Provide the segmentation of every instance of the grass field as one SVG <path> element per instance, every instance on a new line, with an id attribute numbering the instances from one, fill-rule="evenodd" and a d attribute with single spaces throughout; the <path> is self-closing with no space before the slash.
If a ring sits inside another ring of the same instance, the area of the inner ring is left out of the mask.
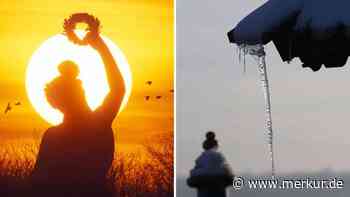
<path id="1" fill-rule="evenodd" d="M 168 197 L 173 196 L 173 141 L 172 134 L 154 136 L 152 144 L 146 142 L 140 145 L 141 151 L 129 152 L 125 153 L 120 151 L 115 153 L 115 159 L 107 177 L 107 186 L 111 189 L 114 196 L 123 197 L 135 197 L 139 196 L 146 197 Z M 30 139 L 9 139 L 0 141 L 0 193 L 6 196 L 23 196 L 23 192 L 30 185 L 29 178 L 34 166 L 37 153 L 40 141 L 40 137 L 34 137 Z M 118 151 L 118 143 L 116 146 Z"/>

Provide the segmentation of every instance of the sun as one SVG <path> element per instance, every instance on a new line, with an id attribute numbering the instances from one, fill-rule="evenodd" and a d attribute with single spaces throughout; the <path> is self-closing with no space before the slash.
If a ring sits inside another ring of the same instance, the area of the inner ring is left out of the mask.
<path id="1" fill-rule="evenodd" d="M 34 108 L 39 114 L 43 118 L 52 125 L 56 125 L 62 122 L 63 118 L 63 114 L 59 111 L 51 106 L 46 99 L 44 89 L 47 83 L 60 74 L 58 73 L 57 67 L 59 63 L 65 60 L 71 60 L 78 64 L 80 71 L 78 78 L 82 80 L 86 98 L 89 106 L 92 110 L 96 109 L 103 101 L 109 90 L 109 89 L 103 63 L 97 51 L 95 51 L 91 46 L 79 46 L 69 41 L 65 35 L 61 34 L 57 34 L 44 41 L 38 49 L 33 54 L 28 65 L 26 73 L 26 90 L 30 101 Z M 116 61 L 119 68 L 123 76 L 126 90 L 119 113 L 126 105 L 131 92 L 132 82 L 132 78 L 130 68 L 126 58 L 123 53 L 116 44 L 105 36 L 101 35 Z M 77 32 L 79 37 L 83 36 L 84 32 L 81 31 Z"/>

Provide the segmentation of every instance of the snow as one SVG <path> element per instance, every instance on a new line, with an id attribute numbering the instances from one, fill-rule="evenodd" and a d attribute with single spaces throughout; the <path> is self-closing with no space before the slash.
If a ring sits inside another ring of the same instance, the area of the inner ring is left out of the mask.
<path id="1" fill-rule="evenodd" d="M 301 32 L 308 28 L 309 28 L 317 35 L 322 35 L 321 39 L 327 38 L 335 28 L 342 26 L 350 26 L 350 16 L 349 12 L 350 4 L 350 0 L 274 0 L 270 0 L 255 10 L 238 23 L 234 30 L 233 36 L 235 41 L 238 45 L 245 44 L 253 45 L 258 44 L 266 44 L 272 40 L 266 35 L 272 32 L 278 32 L 280 27 L 282 25 L 296 17 L 296 24 L 292 29 L 297 32 Z"/>
<path id="2" fill-rule="evenodd" d="M 276 29 L 287 20 L 291 17 L 297 13 L 301 6 L 301 0 L 270 0 L 254 11 L 243 19 L 238 24 L 234 29 L 234 33 L 235 41 L 238 45 L 245 44 L 251 45 L 260 44 L 267 44 L 263 42 L 263 37 L 265 33 L 274 31 Z"/>

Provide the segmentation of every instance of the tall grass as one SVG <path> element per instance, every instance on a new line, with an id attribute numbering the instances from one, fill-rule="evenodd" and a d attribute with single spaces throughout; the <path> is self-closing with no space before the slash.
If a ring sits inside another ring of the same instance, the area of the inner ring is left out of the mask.
<path id="1" fill-rule="evenodd" d="M 108 187 L 112 190 L 114 196 L 123 197 L 168 197 L 173 196 L 173 147 L 172 134 L 156 136 L 156 140 L 151 143 L 145 143 L 144 148 L 146 151 L 146 156 L 139 153 L 123 153 L 119 152 L 115 154 L 115 159 L 112 166 L 109 171 L 107 178 Z M 24 191 L 29 185 L 29 177 L 33 169 L 39 145 L 39 141 L 34 139 L 29 140 L 10 140 L 0 142 L 0 194 L 8 194 L 6 196 L 22 196 Z"/>

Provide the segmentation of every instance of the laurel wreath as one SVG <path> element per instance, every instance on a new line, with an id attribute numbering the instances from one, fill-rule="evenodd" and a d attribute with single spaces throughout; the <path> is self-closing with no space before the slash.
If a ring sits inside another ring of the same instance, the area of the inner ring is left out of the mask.
<path id="1" fill-rule="evenodd" d="M 100 21 L 95 17 L 94 16 L 87 13 L 78 13 L 71 15 L 69 18 L 64 20 L 64 26 L 63 24 L 64 32 L 69 40 L 76 44 L 81 45 L 86 45 L 88 44 L 86 35 L 83 39 L 81 39 L 76 35 L 74 31 L 78 23 L 86 23 L 89 27 L 85 30 L 87 31 L 94 36 L 98 37 L 100 26 Z"/>

